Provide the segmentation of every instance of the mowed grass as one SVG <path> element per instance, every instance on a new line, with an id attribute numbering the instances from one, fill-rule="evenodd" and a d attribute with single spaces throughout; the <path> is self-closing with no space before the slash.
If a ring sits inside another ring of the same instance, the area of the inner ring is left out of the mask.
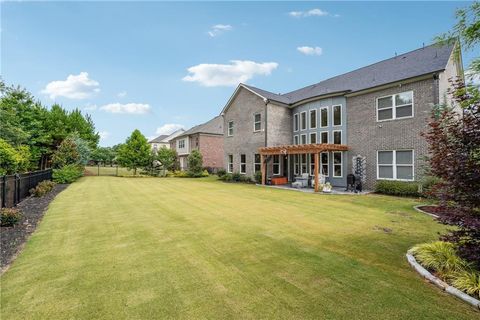
<path id="1" fill-rule="evenodd" d="M 444 228 L 429 217 L 412 211 L 413 200 L 374 195 L 362 196 L 318 195 L 238 184 L 226 184 L 211 179 L 86 177 L 70 186 L 54 200 L 37 231 L 29 240 L 23 252 L 1 278 L 1 319 L 211 319 L 215 318 L 328 319 L 479 319 L 479 312 L 422 280 L 407 264 L 404 254 L 412 245 L 436 239 Z"/>
<path id="2" fill-rule="evenodd" d="M 85 169 L 90 175 L 111 176 L 132 176 L 134 175 L 134 171 L 123 167 L 118 167 L 118 169 L 114 166 L 86 166 Z M 137 175 L 139 175 L 141 170 L 142 169 L 138 169 L 137 171 Z"/>

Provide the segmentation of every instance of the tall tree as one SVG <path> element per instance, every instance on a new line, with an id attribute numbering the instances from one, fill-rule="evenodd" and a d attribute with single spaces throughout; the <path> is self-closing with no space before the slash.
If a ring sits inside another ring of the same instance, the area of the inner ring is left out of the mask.
<path id="1" fill-rule="evenodd" d="M 147 140 L 143 134 L 137 129 L 132 132 L 131 136 L 127 138 L 126 142 L 119 148 L 117 156 L 117 160 L 119 164 L 131 170 L 134 170 L 134 175 L 136 175 L 138 167 L 144 167 L 148 165 L 150 160 L 150 147 Z"/>
<path id="2" fill-rule="evenodd" d="M 164 147 L 163 147 L 158 150 L 158 151 L 156 155 L 156 159 L 159 161 L 162 167 L 165 176 L 166 170 L 172 170 L 177 158 L 177 154 L 175 150 Z"/>
<path id="3" fill-rule="evenodd" d="M 203 172 L 203 157 L 201 153 L 197 150 L 193 150 L 189 155 L 187 158 L 188 168 L 188 172 L 189 176 L 194 177 L 201 177 Z"/>

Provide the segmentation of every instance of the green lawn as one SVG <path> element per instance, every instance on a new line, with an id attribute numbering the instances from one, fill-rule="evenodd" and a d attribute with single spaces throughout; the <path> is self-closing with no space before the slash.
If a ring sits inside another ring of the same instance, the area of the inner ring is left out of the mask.
<path id="1" fill-rule="evenodd" d="M 86 177 L 73 184 L 55 199 L 37 231 L 30 239 L 23 252 L 1 278 L 1 319 L 154 319 L 180 318 L 189 319 L 233 318 L 384 319 L 479 319 L 480 314 L 469 306 L 423 281 L 406 263 L 405 252 L 414 244 L 436 239 L 443 226 L 412 210 L 413 200 L 374 195 L 362 196 L 318 195 L 246 185 L 221 183 L 212 179 Z"/>
<path id="2" fill-rule="evenodd" d="M 86 166 L 85 169 L 87 171 L 91 174 L 93 175 L 108 176 L 116 176 L 118 173 L 118 176 L 132 176 L 134 175 L 134 171 L 123 167 L 118 167 L 118 169 L 114 166 Z M 142 169 L 138 169 L 137 171 L 137 175 L 139 175 L 141 170 Z"/>

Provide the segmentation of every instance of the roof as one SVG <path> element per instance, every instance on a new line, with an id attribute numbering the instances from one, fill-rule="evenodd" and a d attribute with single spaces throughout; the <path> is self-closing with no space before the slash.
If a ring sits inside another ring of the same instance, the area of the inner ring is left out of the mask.
<path id="1" fill-rule="evenodd" d="M 171 140 L 185 131 L 185 130 L 181 128 L 175 131 L 170 134 L 166 135 L 161 135 L 148 142 L 150 143 L 167 143 Z"/>
<path id="2" fill-rule="evenodd" d="M 195 126 L 184 132 L 180 135 L 177 137 L 183 136 L 190 135 L 198 133 L 214 134 L 223 135 L 223 119 L 221 116 L 217 116 L 212 119 L 202 124 Z"/>
<path id="3" fill-rule="evenodd" d="M 292 105 L 304 100 L 320 96 L 338 93 L 354 92 L 372 88 L 379 86 L 429 74 L 444 70 L 452 53 L 455 44 L 437 45 L 433 45 L 427 46 L 366 66 L 344 74 L 327 79 L 315 84 L 284 94 L 276 94 L 249 85 L 241 84 L 244 87 L 264 98 L 272 101 L 276 101 L 285 104 Z"/>
<path id="4" fill-rule="evenodd" d="M 170 135 L 161 135 L 149 141 L 149 143 L 161 143 L 162 141 L 163 140 L 169 136 Z"/>

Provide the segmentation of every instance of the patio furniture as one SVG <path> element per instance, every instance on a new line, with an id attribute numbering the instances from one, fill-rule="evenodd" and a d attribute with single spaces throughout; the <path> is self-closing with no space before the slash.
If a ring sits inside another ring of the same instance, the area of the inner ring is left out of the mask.
<path id="1" fill-rule="evenodd" d="M 303 186 L 302 182 L 296 181 L 292 183 L 292 187 L 295 188 L 299 189 L 302 188 L 302 184 Z"/>
<path id="2" fill-rule="evenodd" d="M 308 173 L 305 173 L 300 176 L 295 177 L 295 182 L 297 182 L 301 183 L 301 187 L 304 188 L 304 187 L 308 187 L 310 178 Z"/>

